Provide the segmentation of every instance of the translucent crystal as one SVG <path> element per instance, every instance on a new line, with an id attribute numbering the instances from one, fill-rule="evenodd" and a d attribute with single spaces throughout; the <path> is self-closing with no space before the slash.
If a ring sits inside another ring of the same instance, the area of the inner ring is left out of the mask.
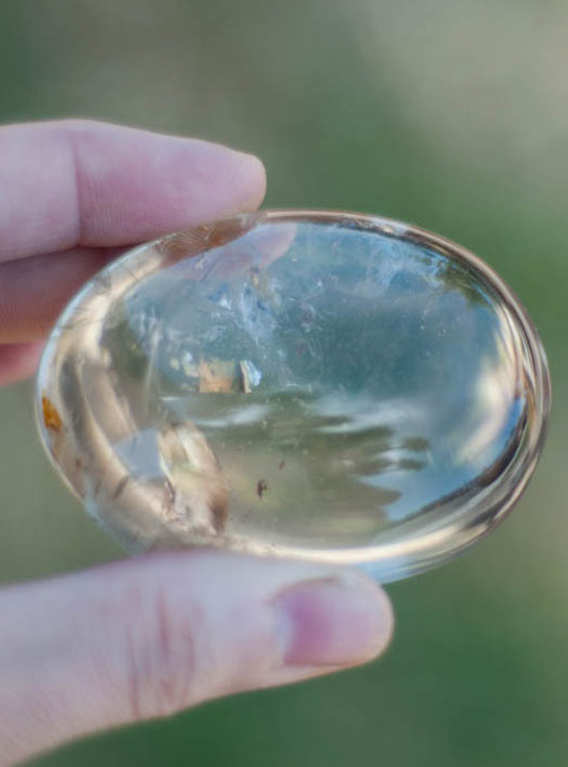
<path id="1" fill-rule="evenodd" d="M 520 497 L 541 450 L 550 395 L 546 364 L 536 331 L 512 291 L 479 259 L 446 240 L 410 226 L 374 217 L 321 212 L 260 212 L 171 235 L 131 251 L 94 278 L 68 306 L 53 331 L 42 360 L 38 380 L 38 422 L 48 452 L 74 492 L 84 500 L 89 513 L 131 551 L 168 546 L 213 545 L 246 552 L 363 565 L 384 581 L 407 576 L 446 560 L 492 528 Z"/>

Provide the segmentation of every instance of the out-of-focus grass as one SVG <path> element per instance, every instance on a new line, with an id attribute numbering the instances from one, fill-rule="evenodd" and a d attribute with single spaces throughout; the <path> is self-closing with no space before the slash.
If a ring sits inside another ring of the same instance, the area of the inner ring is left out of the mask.
<path id="1" fill-rule="evenodd" d="M 22 0 L 0 5 L 0 122 L 66 116 L 89 116 L 215 139 L 258 153 L 268 165 L 269 206 L 315 206 L 370 211 L 418 223 L 467 244 L 501 272 L 524 299 L 542 333 L 550 357 L 556 394 L 549 444 L 534 481 L 509 523 L 469 555 L 435 572 L 389 587 L 398 613 L 398 633 L 388 657 L 372 666 L 301 686 L 215 702 L 173 720 L 140 726 L 74 745 L 37 761 L 45 767 L 179 765 L 374 765 L 382 762 L 400 767 L 524 767 L 565 765 L 568 748 L 568 662 L 565 649 L 568 635 L 565 497 L 567 486 L 568 371 L 565 228 L 568 205 L 568 104 L 566 97 L 568 8 L 562 1 L 448 0 L 299 0 L 125 1 L 104 4 L 80 0 Z M 1 453 L 0 578 L 5 582 L 69 570 L 120 556 L 58 483 L 39 448 L 30 411 L 31 388 L 25 385 L 0 392 Z"/>

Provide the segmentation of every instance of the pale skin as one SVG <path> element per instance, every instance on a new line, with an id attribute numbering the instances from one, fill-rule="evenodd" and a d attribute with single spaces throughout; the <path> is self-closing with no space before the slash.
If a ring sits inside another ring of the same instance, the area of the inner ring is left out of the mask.
<path id="1" fill-rule="evenodd" d="M 302 680 L 372 660 L 385 650 L 393 631 L 391 604 L 380 587 L 361 573 L 329 566 L 251 558 L 206 550 L 147 556 L 41 582 L 9 586 L 0 590 L 0 767 L 10 765 L 87 733 L 151 718 L 166 716 L 215 697 Z M 33 375 L 45 335 L 65 302 L 85 280 L 124 247 L 165 233 L 258 207 L 265 193 L 265 173 L 260 160 L 218 145 L 92 122 L 67 121 L 0 127 L 0 384 L 11 383 Z"/>

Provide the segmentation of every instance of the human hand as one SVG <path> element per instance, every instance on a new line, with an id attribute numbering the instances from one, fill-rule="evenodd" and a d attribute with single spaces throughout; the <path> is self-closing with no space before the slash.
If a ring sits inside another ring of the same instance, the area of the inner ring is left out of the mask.
<path id="1" fill-rule="evenodd" d="M 361 573 L 321 565 L 245 557 L 218 551 L 197 550 L 147 556 L 37 583 L 9 586 L 0 591 L 0 767 L 7 765 L 65 741 L 99 729 L 170 714 L 203 701 L 235 692 L 295 682 L 373 659 L 386 647 L 392 632 L 392 611 L 384 591 Z M 34 372 L 44 335 L 66 301 L 91 274 L 102 267 L 120 248 L 175 230 L 256 207 L 264 197 L 264 171 L 258 159 L 204 142 L 162 136 L 116 126 L 74 121 L 0 127 L 0 384 L 15 381 Z"/>

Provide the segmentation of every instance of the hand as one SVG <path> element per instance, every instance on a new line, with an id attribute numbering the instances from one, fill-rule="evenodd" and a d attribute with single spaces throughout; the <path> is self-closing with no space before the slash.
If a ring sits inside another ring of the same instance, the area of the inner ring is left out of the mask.
<path id="1" fill-rule="evenodd" d="M 244 557 L 218 551 L 203 550 L 148 556 L 34 584 L 13 585 L 0 591 L 0 765 L 7 765 L 82 734 L 128 722 L 167 715 L 213 697 L 301 680 L 370 660 L 386 647 L 392 632 L 392 613 L 386 594 L 362 574 L 326 566 Z M 76 121 L 0 127 L 0 383 L 8 383 L 33 372 L 44 336 L 64 303 L 86 279 L 116 254 L 117 249 L 171 231 L 256 207 L 262 200 L 265 182 L 263 166 L 256 158 L 204 142 L 168 137 L 110 125 Z"/>

